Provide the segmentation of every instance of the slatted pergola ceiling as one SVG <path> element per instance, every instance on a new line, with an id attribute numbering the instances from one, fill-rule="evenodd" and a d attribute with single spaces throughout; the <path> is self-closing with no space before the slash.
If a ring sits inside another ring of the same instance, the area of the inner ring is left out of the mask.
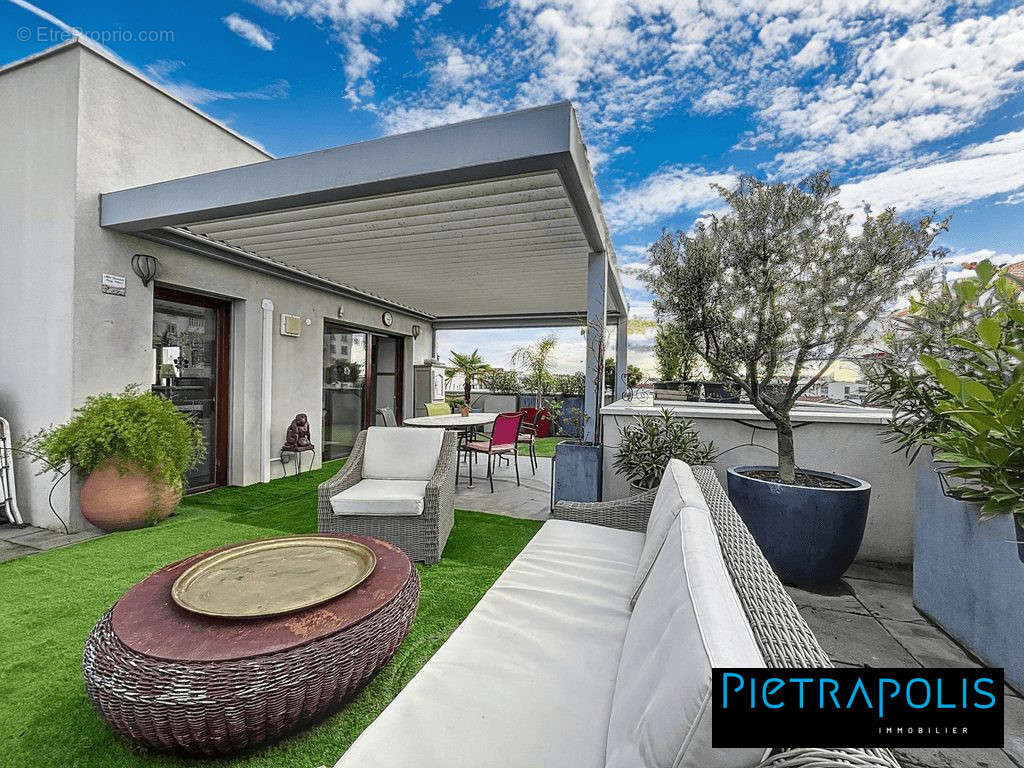
<path id="1" fill-rule="evenodd" d="M 337 286 L 403 308 L 412 308 L 432 319 L 460 321 L 499 317 L 578 319 L 587 313 L 588 254 L 605 252 L 609 266 L 608 305 L 611 314 L 624 314 L 626 308 L 590 167 L 572 106 L 566 102 L 538 108 L 108 193 L 101 196 L 101 226 L 269 271 L 278 265 L 290 279 L 314 278 L 321 287 Z"/>
<path id="2" fill-rule="evenodd" d="M 571 306 L 583 309 L 585 304 L 588 244 L 558 173 L 548 172 L 281 211 L 274 213 L 201 222 L 187 226 L 188 231 L 239 249 L 441 316 L 453 314 L 474 315 L 551 312 Z"/>

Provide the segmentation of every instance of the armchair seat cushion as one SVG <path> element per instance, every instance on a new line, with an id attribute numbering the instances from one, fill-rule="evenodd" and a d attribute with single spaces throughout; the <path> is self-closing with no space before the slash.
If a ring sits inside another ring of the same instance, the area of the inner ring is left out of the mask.
<path id="1" fill-rule="evenodd" d="M 420 480 L 392 480 L 364 479 L 330 498 L 331 507 L 335 515 L 417 516 L 422 514 L 424 507 L 424 498 L 427 482 Z"/>
<path id="2" fill-rule="evenodd" d="M 515 444 L 492 444 L 486 441 L 472 441 L 467 443 L 466 447 L 471 450 L 487 453 L 489 452 L 512 451 L 516 448 Z"/>

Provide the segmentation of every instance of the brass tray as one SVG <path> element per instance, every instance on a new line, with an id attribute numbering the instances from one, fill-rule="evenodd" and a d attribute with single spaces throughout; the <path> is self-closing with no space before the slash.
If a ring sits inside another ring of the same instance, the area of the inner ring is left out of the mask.
<path id="1" fill-rule="evenodd" d="M 214 554 L 194 564 L 177 578 L 171 589 L 172 598 L 180 607 L 195 613 L 222 618 L 252 618 L 273 616 L 297 611 L 332 599 L 354 588 L 372 573 L 376 565 L 376 554 L 365 545 L 342 538 L 311 536 L 301 536 L 246 543 Z"/>

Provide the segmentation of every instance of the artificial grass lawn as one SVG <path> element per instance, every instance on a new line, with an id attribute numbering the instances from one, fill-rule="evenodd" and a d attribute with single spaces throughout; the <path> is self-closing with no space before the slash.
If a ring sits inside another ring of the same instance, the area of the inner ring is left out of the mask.
<path id="1" fill-rule="evenodd" d="M 546 437 L 536 439 L 536 456 L 550 458 L 554 456 L 555 448 L 556 444 L 566 439 L 563 437 Z M 528 446 L 519 446 L 519 455 L 524 456 L 528 455 Z"/>
<path id="2" fill-rule="evenodd" d="M 110 729 L 94 710 L 84 692 L 81 670 L 81 651 L 91 627 L 125 591 L 154 570 L 197 552 L 238 541 L 316 531 L 316 485 L 336 472 L 340 463 L 331 462 L 321 470 L 244 488 L 225 488 L 186 498 L 175 516 L 153 528 L 112 534 L 80 544 L 0 564 L 0 624 L 4 635 L 0 648 L 0 766 L 60 766 L 64 768 L 126 768 L 193 765 L 314 767 L 333 764 L 452 632 L 539 528 L 539 522 L 459 510 L 441 562 L 431 567 L 417 566 L 421 579 L 420 607 L 408 637 L 392 660 L 357 698 L 327 719 L 275 744 L 230 759 L 200 760 L 139 750 Z"/>

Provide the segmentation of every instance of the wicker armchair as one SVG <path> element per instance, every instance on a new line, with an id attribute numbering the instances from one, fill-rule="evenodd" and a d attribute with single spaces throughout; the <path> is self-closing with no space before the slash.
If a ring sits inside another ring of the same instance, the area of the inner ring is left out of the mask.
<path id="1" fill-rule="evenodd" d="M 726 565 L 767 666 L 774 668 L 833 667 L 831 662 L 766 560 L 710 467 L 693 466 L 692 470 L 709 506 Z M 888 749 L 822 748 L 776 748 L 757 768 L 901 768 Z M 657 492 L 652 490 L 628 499 L 597 503 L 557 502 L 551 518 L 574 521 L 644 532 Z"/>
<path id="2" fill-rule="evenodd" d="M 318 486 L 318 532 L 323 533 L 355 533 L 386 540 L 402 549 L 411 560 L 432 564 L 439 561 L 454 522 L 454 507 L 457 435 L 449 430 L 444 436 L 435 472 L 426 487 L 423 514 L 394 516 L 380 515 L 335 515 L 331 503 L 331 498 L 359 482 L 362 477 L 363 458 L 367 433 L 364 429 L 358 435 L 350 455 L 341 470 L 334 477 Z"/>

